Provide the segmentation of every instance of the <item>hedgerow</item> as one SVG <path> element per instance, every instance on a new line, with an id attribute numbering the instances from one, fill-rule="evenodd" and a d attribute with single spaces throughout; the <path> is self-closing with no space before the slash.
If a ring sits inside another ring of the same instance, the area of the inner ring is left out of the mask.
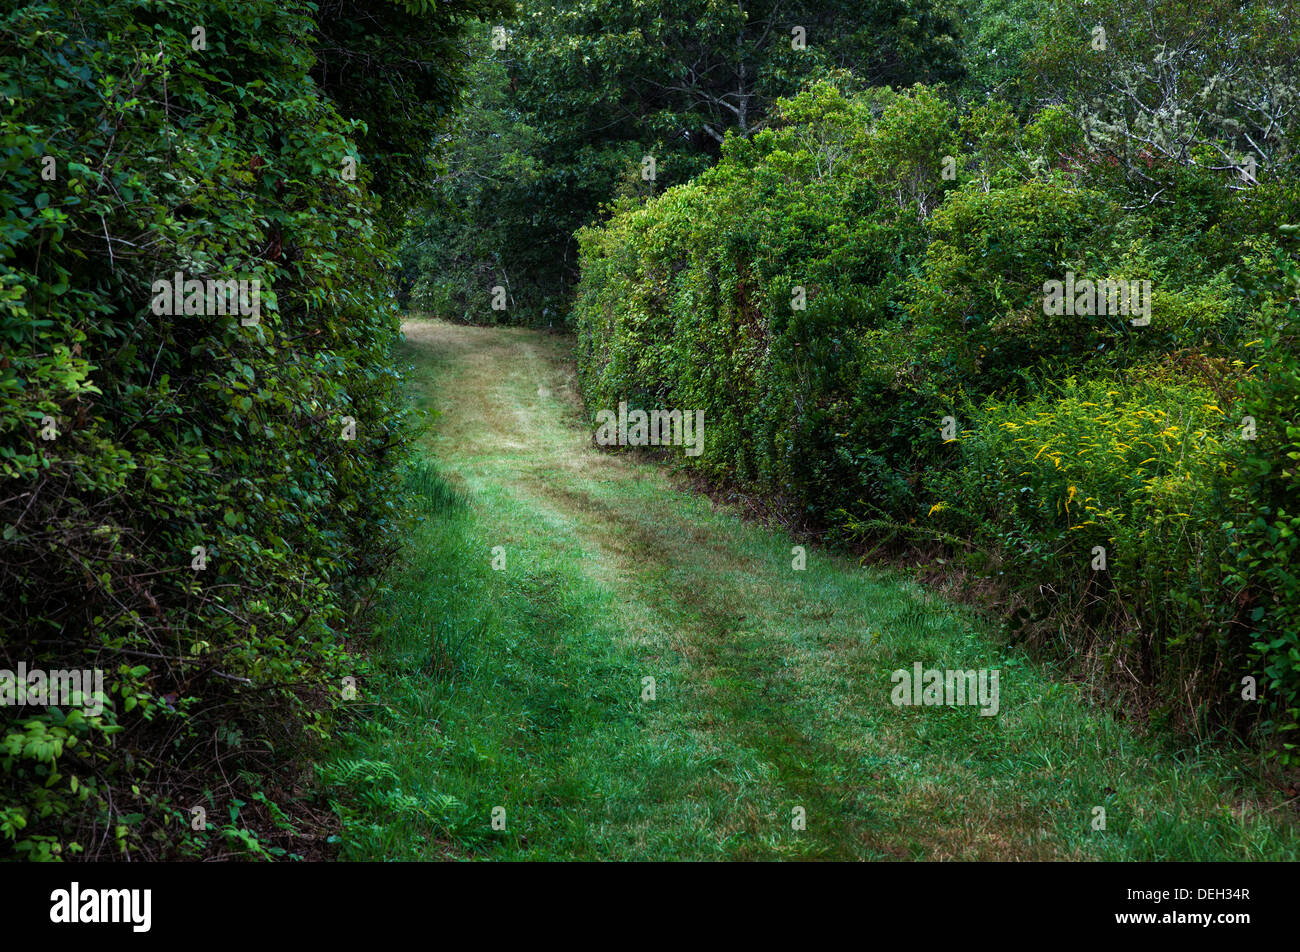
<path id="1" fill-rule="evenodd" d="M 1272 729 L 1284 746 L 1300 697 L 1295 615 L 1293 440 L 1296 373 L 1285 301 L 1295 293 L 1265 279 L 1287 260 L 1276 224 L 1299 211 L 1291 166 L 1280 160 L 1268 184 L 1244 190 L 1225 172 L 1146 155 L 1149 178 L 1161 181 L 1163 201 L 1140 201 L 1112 162 L 1069 111 L 1053 106 L 1019 121 L 996 100 L 963 112 L 932 88 L 847 94 L 828 80 L 778 104 L 772 126 L 746 140 L 728 139 L 717 167 L 655 199 L 621 204 L 607 224 L 581 232 L 582 273 L 573 308 L 580 376 L 590 413 L 618 405 L 705 410 L 705 453 L 681 464 L 775 500 L 812 528 L 839 539 L 941 539 L 975 576 L 994 582 L 1014 635 L 1059 647 L 1150 716 L 1187 728 L 1217 723 Z M 1045 281 L 1148 282 L 1143 313 L 1049 313 Z M 1251 414 L 1271 427 L 1267 438 L 1240 425 Z M 1268 286 L 1246 294 L 1251 275 Z"/>
<path id="2" fill-rule="evenodd" d="M 388 291 L 388 229 L 397 216 L 393 204 L 424 178 L 426 140 L 448 108 L 456 72 L 449 54 L 461 20 L 496 5 L 476 2 L 285 3 L 278 0 L 56 0 L 13 6 L 0 17 L 0 341 L 0 668 L 101 670 L 103 703 L 0 706 L 0 849 L 30 859 L 197 855 L 284 855 L 294 849 L 292 749 L 330 731 L 346 678 L 360 674 L 346 650 L 350 624 L 390 549 L 398 504 L 392 477 L 409 435 L 389 354 L 400 327 Z M 158 314 L 155 281 L 246 280 L 261 296 L 257 311 L 218 314 L 211 298 L 182 314 Z"/>

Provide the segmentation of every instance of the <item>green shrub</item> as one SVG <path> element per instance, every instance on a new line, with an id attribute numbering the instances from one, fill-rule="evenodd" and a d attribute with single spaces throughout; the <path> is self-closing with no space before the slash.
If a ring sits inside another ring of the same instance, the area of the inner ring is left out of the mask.
<path id="1" fill-rule="evenodd" d="M 628 399 L 632 404 L 705 410 L 705 453 L 692 463 L 714 478 L 734 480 L 785 496 L 807 517 L 821 519 L 841 501 L 856 499 L 872 485 L 852 457 L 837 457 L 831 446 L 859 398 L 857 386 L 868 331 L 897 319 L 897 299 L 910 259 L 924 247 L 923 218 L 944 185 L 928 148 L 908 151 L 909 140 L 947 147 L 956 137 L 955 117 L 932 90 L 850 97 L 825 82 L 779 106 L 779 122 L 748 140 L 728 139 L 722 162 L 691 184 L 672 189 L 644 206 L 626 208 L 602 228 L 582 231 L 583 273 L 573 312 L 578 333 L 580 376 L 592 411 Z M 869 162 L 862 158 L 879 121 L 880 143 Z M 800 294 L 806 307 L 792 304 Z"/>

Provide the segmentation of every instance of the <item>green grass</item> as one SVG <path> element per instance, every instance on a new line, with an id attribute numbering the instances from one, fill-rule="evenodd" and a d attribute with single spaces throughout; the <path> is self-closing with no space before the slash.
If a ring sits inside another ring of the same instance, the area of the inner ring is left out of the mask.
<path id="1" fill-rule="evenodd" d="M 661 465 L 595 450 L 580 424 L 565 340 L 519 329 L 481 329 L 418 321 L 408 326 L 412 397 L 439 413 L 423 459 L 407 479 L 417 505 L 406 555 L 393 576 L 363 697 L 375 712 L 320 770 L 344 818 L 344 859 L 1294 859 L 1299 841 L 1292 814 L 1251 779 L 1258 762 L 1228 748 L 1173 749 L 1088 706 L 1081 691 L 994 640 L 968 609 L 942 601 L 901 576 L 809 547 L 806 571 L 793 571 L 790 539 L 675 488 Z M 1001 669 L 1000 714 L 981 718 L 975 708 L 895 708 L 890 672 L 918 661 L 928 667 Z M 806 810 L 806 830 L 792 830 L 793 808 Z M 1106 809 L 1106 830 L 1091 829 L 1096 806 Z M 641 700 L 646 677 L 655 678 L 656 698 Z M 492 828 L 496 807 L 505 808 L 505 830 Z M 504 549 L 505 569 L 491 568 L 496 546 Z"/>

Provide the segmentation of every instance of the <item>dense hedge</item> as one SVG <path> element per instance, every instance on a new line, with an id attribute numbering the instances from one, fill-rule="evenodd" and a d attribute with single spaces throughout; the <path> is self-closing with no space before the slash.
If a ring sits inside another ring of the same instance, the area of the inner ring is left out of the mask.
<path id="1" fill-rule="evenodd" d="M 291 821 L 279 808 L 297 778 L 276 773 L 287 747 L 328 729 L 343 677 L 356 673 L 344 650 L 344 624 L 387 549 L 395 505 L 390 476 L 406 438 L 389 351 L 399 329 L 386 289 L 386 223 L 397 219 L 393 204 L 422 181 L 428 140 L 451 101 L 452 43 L 463 19 L 495 5 L 481 2 L 284 2 L 280 0 L 69 0 L 18 5 L 0 16 L 0 341 L 0 669 L 102 669 L 106 706 L 0 706 L 0 850 L 34 858 L 284 853 Z M 183 278 L 260 280 L 260 314 L 157 314 L 153 282 Z M 193 807 L 206 810 L 208 826 L 194 822 Z"/>
<path id="2" fill-rule="evenodd" d="M 1134 685 L 1148 713 L 1187 725 L 1208 718 L 1285 728 L 1300 705 L 1300 626 L 1296 626 L 1295 474 L 1296 312 L 1277 224 L 1300 217 L 1295 168 L 1280 160 L 1261 183 L 1243 190 L 1229 172 L 1141 157 L 1163 188 L 1158 201 L 1144 203 L 1066 109 L 1048 108 L 1020 121 L 996 102 L 961 112 L 934 89 L 849 95 L 825 82 L 781 105 L 775 124 L 747 140 L 729 139 L 719 166 L 645 204 L 626 202 L 608 224 L 581 233 L 583 274 L 574 309 L 581 381 L 591 413 L 618 405 L 705 410 L 705 453 L 682 464 L 776 499 L 832 537 L 943 539 L 976 575 L 998 581 L 1011 628 L 1115 676 L 1098 685 Z M 1069 273 L 1088 278 L 1151 282 L 1149 325 L 1135 326 L 1129 315 L 1047 315 L 1043 283 Z M 1240 698 L 1245 676 L 1257 677 L 1264 705 Z M 1256 418 L 1257 439 L 1242 439 L 1246 415 Z M 1094 569 L 1097 545 L 1107 549 L 1106 569 Z"/>

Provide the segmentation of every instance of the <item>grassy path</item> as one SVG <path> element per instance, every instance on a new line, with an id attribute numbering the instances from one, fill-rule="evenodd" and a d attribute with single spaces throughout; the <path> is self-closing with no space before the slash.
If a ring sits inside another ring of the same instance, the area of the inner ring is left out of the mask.
<path id="1" fill-rule="evenodd" d="M 811 548 L 803 572 L 792 569 L 791 540 L 673 488 L 660 466 L 596 450 L 582 422 L 566 340 L 519 329 L 482 329 L 415 320 L 406 326 L 415 397 L 440 414 L 426 450 L 438 475 L 426 479 L 427 512 L 413 532 L 407 562 L 396 575 L 381 625 L 383 642 L 365 689 L 378 693 L 379 713 L 324 772 L 345 805 L 345 856 L 368 858 L 1258 859 L 1296 857 L 1298 839 L 1285 807 L 1271 809 L 1223 751 L 1165 750 L 1084 704 L 1075 690 L 989 638 L 972 616 L 901 577 Z M 975 707 L 894 707 L 889 673 L 919 661 L 927 668 L 1000 669 L 1000 713 L 982 718 Z M 1094 830 L 1094 807 L 1106 809 L 1106 829 Z M 792 829 L 796 807 L 806 816 L 806 829 Z M 654 678 L 654 700 L 643 699 L 647 678 Z"/>

